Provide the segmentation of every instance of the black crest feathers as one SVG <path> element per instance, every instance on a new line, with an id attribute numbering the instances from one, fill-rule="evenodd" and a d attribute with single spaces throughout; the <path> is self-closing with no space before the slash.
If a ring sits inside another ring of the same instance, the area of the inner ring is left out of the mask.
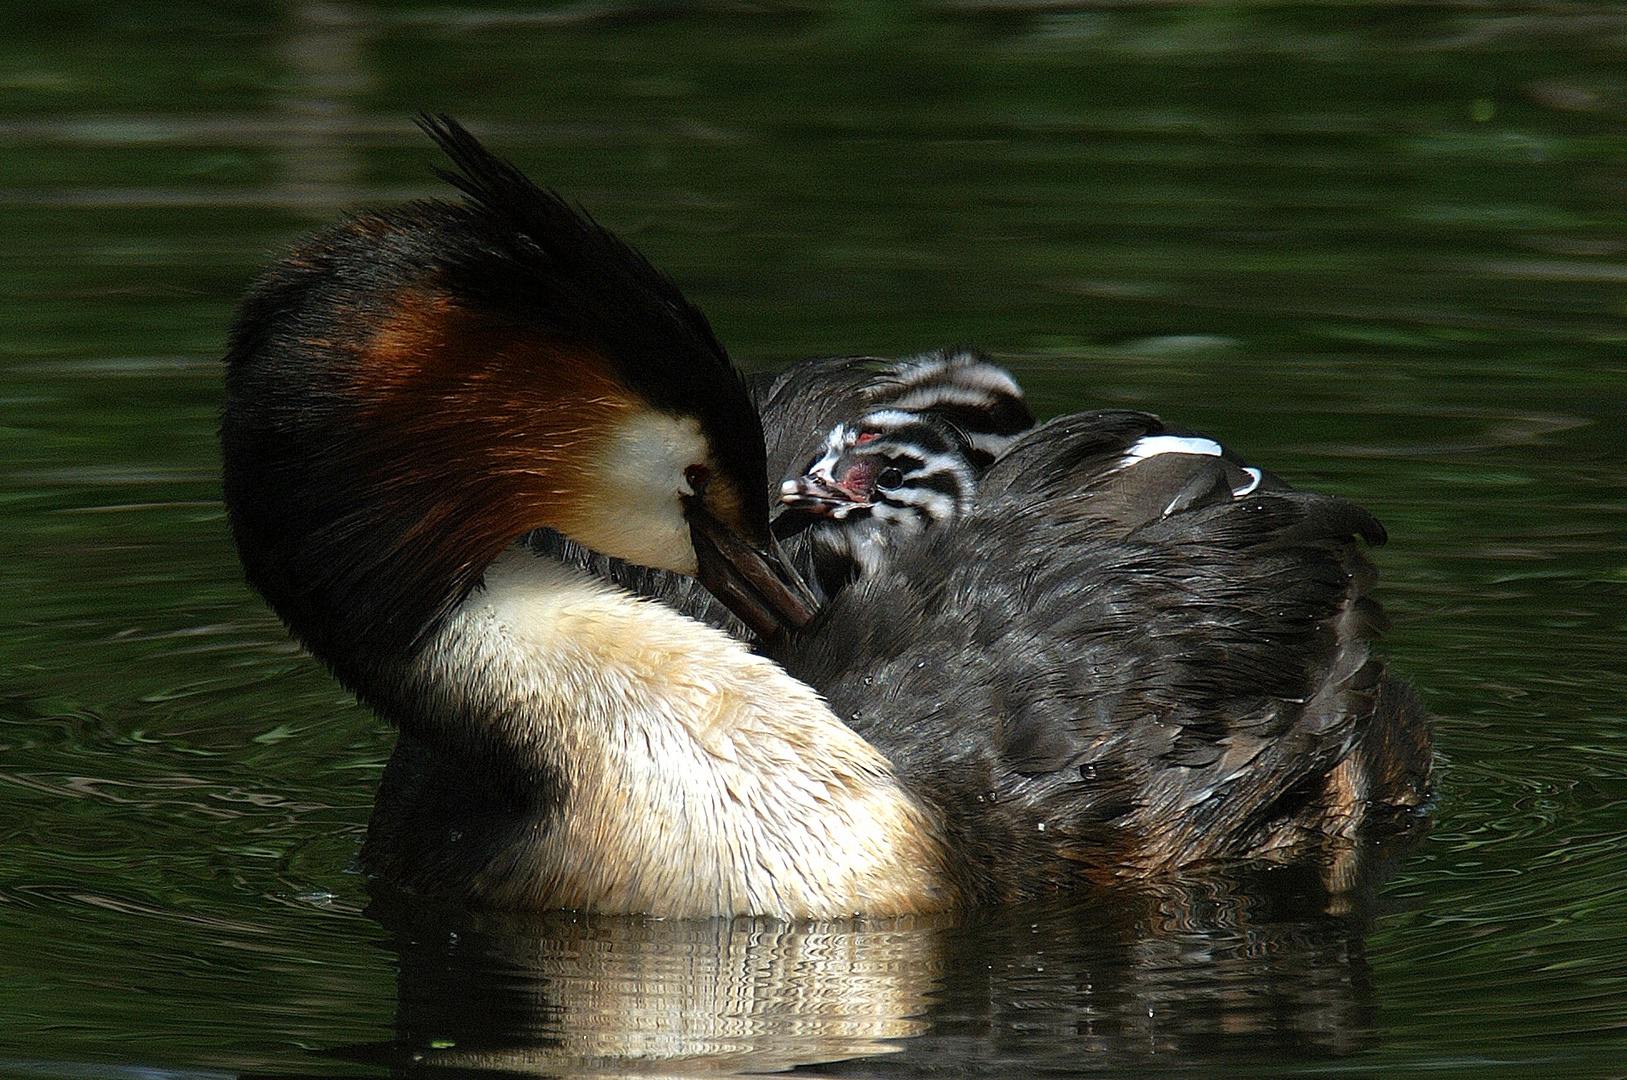
<path id="1" fill-rule="evenodd" d="M 493 154 L 453 118 L 422 115 L 417 121 L 457 168 L 435 170 L 463 193 L 476 224 L 467 244 L 442 253 L 458 291 L 570 344 L 589 348 L 607 360 L 623 382 L 658 408 L 699 419 L 726 470 L 740 474 L 742 492 L 767 492 L 762 427 L 742 380 L 703 314 L 641 254 L 584 212 L 534 183 L 515 166 Z M 761 507 L 747 507 L 751 517 L 767 517 L 766 493 Z"/>
<path id="2" fill-rule="evenodd" d="M 740 377 L 699 311 L 637 251 L 487 149 L 453 119 L 419 119 L 454 167 L 438 171 L 465 196 L 461 203 L 431 199 L 350 218 L 314 236 L 268 269 L 243 300 L 227 351 L 226 403 L 222 423 L 223 479 L 229 515 L 248 577 L 301 639 L 352 685 L 362 685 L 376 662 L 411 654 L 471 590 L 502 546 L 541 522 L 529 518 L 536 500 L 559 497 L 559 487 L 527 489 L 535 474 L 526 457 L 564 444 L 543 431 L 573 431 L 592 422 L 585 413 L 535 412 L 529 403 L 567 394 L 588 370 L 617 384 L 616 395 L 697 422 L 707 437 L 716 467 L 730 476 L 743 499 L 742 517 L 767 532 L 767 483 L 761 424 Z M 597 388 L 582 390 L 572 408 L 593 409 L 608 396 Z"/>

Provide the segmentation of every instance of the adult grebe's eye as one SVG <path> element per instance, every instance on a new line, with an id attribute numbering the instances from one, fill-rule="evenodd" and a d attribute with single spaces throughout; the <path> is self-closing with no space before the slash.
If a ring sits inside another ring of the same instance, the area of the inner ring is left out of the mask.
<path id="1" fill-rule="evenodd" d="M 895 489 L 903 482 L 903 475 L 901 470 L 895 467 L 890 467 L 881 471 L 876 480 L 876 487 L 886 490 Z"/>

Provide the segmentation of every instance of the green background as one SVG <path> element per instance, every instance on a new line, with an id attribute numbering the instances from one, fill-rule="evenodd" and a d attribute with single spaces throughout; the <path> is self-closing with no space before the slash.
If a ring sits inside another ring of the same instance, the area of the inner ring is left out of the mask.
<path id="1" fill-rule="evenodd" d="M 522 1028 L 564 1056 L 440 1065 L 591 1070 L 632 1050 L 561 1050 L 560 1002 L 607 1001 L 594 1024 L 666 1031 L 645 1059 L 791 1064 L 858 1053 L 811 1036 L 806 987 L 828 977 L 850 1013 L 897 1017 L 901 1052 L 845 1066 L 847 1072 L 1084 1072 L 1620 1075 L 1627 1055 L 1627 662 L 1627 9 L 1595 4 L 966 3 L 486 5 L 21 3 L 0 13 L 0 1073 L 120 1075 L 119 1067 L 320 1074 L 382 1067 L 471 1042 L 427 971 L 478 939 L 473 982 L 535 1005 Z M 1393 539 L 1377 556 L 1394 627 L 1384 648 L 1439 713 L 1440 793 L 1431 834 L 1399 858 L 1383 893 L 1354 920 L 1233 896 L 1211 916 L 1048 907 L 947 926 L 825 929 L 815 944 L 752 928 L 746 962 L 710 932 L 574 922 L 408 924 L 374 908 L 351 864 L 392 735 L 295 648 L 242 582 L 217 501 L 218 354 L 238 295 L 278 250 L 347 209 L 440 193 L 415 112 L 443 110 L 631 240 L 678 281 L 745 367 L 844 351 L 892 355 L 969 341 L 1007 362 L 1042 415 L 1107 404 L 1147 408 L 1218 437 L 1295 483 L 1353 496 L 1381 516 Z M 645 1017 L 602 988 L 648 981 L 655 956 L 673 997 Z M 872 963 L 915 989 L 879 997 L 852 973 Z M 751 1009 L 717 990 L 720 970 L 755 981 Z"/>

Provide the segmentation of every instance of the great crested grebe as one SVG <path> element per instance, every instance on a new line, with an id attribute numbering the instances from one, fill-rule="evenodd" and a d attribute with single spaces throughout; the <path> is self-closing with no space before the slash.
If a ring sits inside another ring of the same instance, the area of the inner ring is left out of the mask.
<path id="1" fill-rule="evenodd" d="M 1411 692 L 1368 651 L 1379 616 L 1358 539 L 1383 537 L 1367 512 L 1336 498 L 1294 491 L 1194 441 L 1175 453 L 1155 419 L 1126 412 L 1063 418 L 1025 433 L 991 465 L 964 513 L 904 545 L 815 614 L 797 580 L 771 553 L 769 473 L 757 409 L 701 314 L 634 251 L 514 170 L 447 118 L 423 124 L 456 165 L 464 203 L 426 202 L 352 218 L 296 248 L 252 287 L 231 334 L 222 433 L 225 501 L 247 577 L 309 650 L 400 732 L 361 855 L 368 871 L 409 891 L 508 906 L 696 916 L 754 913 L 796 917 L 923 912 L 1017 898 L 1055 888 L 1153 878 L 1232 859 L 1311 857 L 1353 837 L 1371 814 L 1417 803 L 1429 775 L 1427 723 Z M 768 656 L 670 606 L 634 596 L 597 556 L 563 557 L 527 535 L 536 530 L 635 565 L 652 594 L 694 573 L 767 642 Z M 790 431 L 818 431 L 853 385 L 830 363 L 831 380 L 799 395 Z"/>
<path id="2" fill-rule="evenodd" d="M 978 350 L 962 346 L 899 359 L 841 356 L 818 358 L 795 363 L 776 374 L 750 376 L 747 386 L 766 425 L 769 476 L 790 479 L 805 472 L 809 463 L 825 451 L 835 425 L 883 409 L 928 415 L 955 426 L 970 444 L 973 466 L 983 469 L 1021 433 L 1034 425 L 1035 419 L 1022 390 L 1010 373 Z"/>
<path id="3" fill-rule="evenodd" d="M 969 504 L 978 474 L 1035 422 L 1022 390 L 1010 373 L 977 350 L 961 346 L 891 361 L 872 358 L 826 358 L 793 365 L 768 381 L 760 377 L 749 382 L 763 418 L 771 469 L 790 463 L 777 492 L 787 510 L 774 520 L 775 535 L 794 540 L 791 549 L 823 592 L 832 593 L 886 558 L 891 547 L 958 515 Z"/>
<path id="4" fill-rule="evenodd" d="M 776 493 L 786 510 L 774 519 L 774 536 L 792 540 L 789 550 L 822 594 L 829 594 L 878 564 L 894 544 L 907 542 L 915 533 L 956 516 L 970 500 L 976 476 L 1035 422 L 1023 392 L 1010 373 L 976 349 L 962 346 L 901 359 L 824 358 L 791 365 L 776 376 L 748 380 L 768 441 L 769 476 L 784 475 Z"/>
<path id="5" fill-rule="evenodd" d="M 826 595 L 833 594 L 850 580 L 879 568 L 899 543 L 911 543 L 922 530 L 950 522 L 970 507 L 977 479 L 972 446 L 959 429 L 929 414 L 887 409 L 866 414 L 853 421 L 838 423 L 828 436 L 826 449 L 800 476 L 781 482 L 781 503 L 814 518 L 805 530 L 812 565 Z M 781 514 L 776 533 L 792 514 Z"/>

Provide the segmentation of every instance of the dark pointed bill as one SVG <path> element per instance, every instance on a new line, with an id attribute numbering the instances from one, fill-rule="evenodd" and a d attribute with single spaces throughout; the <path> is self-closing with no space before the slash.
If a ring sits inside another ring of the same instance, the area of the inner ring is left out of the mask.
<path id="1" fill-rule="evenodd" d="M 806 584 L 777 549 L 767 553 L 759 551 L 697 504 L 692 504 L 688 515 L 698 563 L 697 579 L 766 642 L 784 630 L 799 630 L 812 620 L 819 606 Z"/>
<path id="2" fill-rule="evenodd" d="M 787 481 L 782 486 L 781 502 L 786 506 L 822 515 L 834 516 L 837 512 L 856 507 L 869 507 L 872 501 L 840 486 L 826 482 L 809 474 L 793 481 Z"/>

